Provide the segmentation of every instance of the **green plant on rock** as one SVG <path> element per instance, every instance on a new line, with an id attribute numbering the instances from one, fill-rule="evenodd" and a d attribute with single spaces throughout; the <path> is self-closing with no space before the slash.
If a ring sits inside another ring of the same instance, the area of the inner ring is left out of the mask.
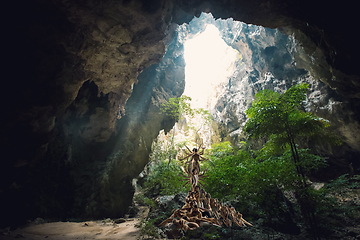
<path id="1" fill-rule="evenodd" d="M 161 237 L 156 226 L 155 227 L 155 222 L 159 221 L 157 220 L 159 219 L 142 219 L 136 226 L 136 227 L 140 228 L 140 239 L 158 239 Z"/>
<path id="2" fill-rule="evenodd" d="M 182 116 L 187 115 L 191 117 L 194 117 L 195 115 L 199 115 L 203 116 L 205 120 L 209 122 L 212 118 L 210 112 L 201 108 L 199 108 L 195 109 L 191 108 L 190 103 L 192 98 L 185 95 L 180 96 L 182 97 L 175 98 L 171 98 L 166 102 L 161 105 L 160 110 L 161 111 L 172 118 L 176 121 L 178 121 Z"/>
<path id="3" fill-rule="evenodd" d="M 178 121 L 183 114 L 188 114 L 193 116 L 194 112 L 190 105 L 191 98 L 185 95 L 182 96 L 177 98 L 170 98 L 167 102 L 162 104 L 160 108 L 161 111 L 172 118 L 176 121 Z"/>
<path id="4" fill-rule="evenodd" d="M 355 222 L 360 222 L 360 206 L 356 203 L 356 199 L 359 195 L 360 185 L 360 175 L 354 175 L 350 178 L 349 174 L 345 174 L 331 181 L 318 191 L 313 191 L 320 196 L 315 196 L 320 200 L 316 209 L 317 213 L 317 219 L 320 226 L 327 231 L 330 235 L 334 230 L 339 232 L 343 231 L 345 227 L 351 225 Z"/>
<path id="5" fill-rule="evenodd" d="M 144 196 L 145 195 L 138 194 L 134 196 L 134 201 L 135 201 L 140 205 L 148 206 L 148 207 L 152 208 L 156 207 L 156 202 L 152 199 L 150 199 Z"/>

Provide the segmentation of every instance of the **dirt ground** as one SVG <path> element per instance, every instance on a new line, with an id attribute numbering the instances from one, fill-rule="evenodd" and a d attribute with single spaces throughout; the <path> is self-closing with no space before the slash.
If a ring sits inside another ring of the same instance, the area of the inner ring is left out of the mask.
<path id="1" fill-rule="evenodd" d="M 120 221 L 115 221 L 108 219 L 96 221 L 78 222 L 54 222 L 35 225 L 17 229 L 13 231 L 3 231 L 0 234 L 0 239 L 3 240 L 22 239 L 27 240 L 42 240 L 46 239 L 57 240 L 100 239 L 110 239 L 133 240 L 140 238 L 140 229 L 134 226 L 141 221 L 142 217 L 147 215 L 148 209 L 140 209 L 140 214 L 136 218 L 120 219 Z M 116 222 L 126 221 L 121 223 L 116 223 Z"/>

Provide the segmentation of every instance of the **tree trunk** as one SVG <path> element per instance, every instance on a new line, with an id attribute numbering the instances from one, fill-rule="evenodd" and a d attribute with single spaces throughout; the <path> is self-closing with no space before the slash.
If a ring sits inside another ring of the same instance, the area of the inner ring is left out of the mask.
<path id="1" fill-rule="evenodd" d="M 175 130 L 176 125 L 174 125 L 173 129 L 173 133 L 172 137 L 170 150 L 169 153 L 169 157 L 168 168 L 170 167 L 170 163 L 172 159 L 172 149 L 174 145 Z"/>
<path id="2" fill-rule="evenodd" d="M 308 222 L 311 231 L 315 239 L 319 239 L 317 231 L 317 226 L 314 211 L 309 203 L 309 199 L 310 197 L 308 191 L 307 193 L 307 188 L 305 175 L 303 170 L 301 166 L 299 166 L 300 160 L 296 145 L 290 129 L 286 125 L 287 129 L 287 133 L 288 139 L 291 149 L 293 158 L 298 175 L 301 179 L 301 183 L 300 188 L 299 190 L 295 191 L 295 195 L 299 203 L 301 212 L 306 222 Z"/>

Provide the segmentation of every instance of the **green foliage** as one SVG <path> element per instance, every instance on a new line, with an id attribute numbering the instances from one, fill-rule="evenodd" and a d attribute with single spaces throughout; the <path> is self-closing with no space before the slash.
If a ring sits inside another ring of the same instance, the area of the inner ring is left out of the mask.
<path id="1" fill-rule="evenodd" d="M 211 147 L 211 155 L 214 160 L 214 158 L 216 159 L 227 156 L 232 155 L 233 155 L 233 148 L 230 142 L 228 141 L 224 142 L 222 142 L 214 144 Z"/>
<path id="2" fill-rule="evenodd" d="M 210 124 L 213 119 L 213 118 L 208 110 L 204 110 L 203 108 L 197 108 L 199 109 L 194 109 L 194 112 L 195 114 L 191 116 L 200 115 L 205 121 L 206 124 Z"/>
<path id="3" fill-rule="evenodd" d="M 219 239 L 220 237 L 218 232 L 213 232 L 215 233 L 204 233 L 203 235 L 204 239 Z"/>
<path id="4" fill-rule="evenodd" d="M 349 188 L 352 189 L 360 189 L 360 175 L 355 175 L 351 177 L 350 178 L 349 174 L 345 174 L 343 175 L 342 175 L 336 179 L 331 181 L 330 182 L 326 187 L 329 189 L 333 188 L 334 189 L 339 189 L 343 187 Z"/>
<path id="5" fill-rule="evenodd" d="M 145 178 L 144 186 L 145 190 L 149 190 L 154 188 L 158 188 L 160 195 L 172 195 L 178 193 L 182 191 L 186 191 L 186 188 L 182 186 L 184 182 L 180 180 L 184 179 L 178 175 L 183 174 L 179 164 L 173 161 L 169 163 L 163 160 L 159 160 L 161 161 L 153 162 L 149 167 L 148 174 Z"/>
<path id="6" fill-rule="evenodd" d="M 177 121 L 181 118 L 182 115 L 186 115 L 190 117 L 194 117 L 195 115 L 199 115 L 203 117 L 206 121 L 206 122 L 210 123 L 212 119 L 210 112 L 202 108 L 196 109 L 191 108 L 190 104 L 191 98 L 185 95 L 180 96 L 182 97 L 174 98 L 170 98 L 168 102 L 164 103 L 160 108 L 161 111 Z"/>
<path id="7" fill-rule="evenodd" d="M 185 188 L 181 186 L 185 183 L 181 181 L 183 179 L 178 174 L 183 174 L 181 169 L 180 164 L 175 161 L 168 161 L 170 155 L 176 156 L 177 152 L 174 145 L 170 144 L 166 139 L 162 141 L 160 140 L 153 142 L 152 147 L 152 151 L 150 155 L 150 161 L 147 166 L 147 173 L 144 180 L 144 190 L 147 191 L 156 189 L 157 192 L 162 195 L 172 195 L 185 190 Z"/>
<path id="8" fill-rule="evenodd" d="M 326 135 L 325 128 L 330 125 L 327 120 L 313 116 L 312 114 L 301 110 L 301 104 L 306 98 L 305 94 L 309 84 L 302 83 L 293 86 L 281 95 L 275 92 L 268 90 L 263 90 L 256 94 L 256 98 L 251 107 L 246 112 L 249 118 L 243 129 L 253 138 L 268 137 L 271 142 L 265 149 L 280 153 L 282 149 L 291 149 L 291 153 L 298 175 L 302 177 L 302 185 L 305 186 L 304 179 L 305 169 L 309 164 L 308 160 L 310 155 L 300 156 L 297 143 L 302 137 L 307 139 L 321 135 L 322 136 Z M 313 155 L 310 159 L 317 160 Z"/>
<path id="9" fill-rule="evenodd" d="M 156 204 L 154 200 L 146 197 L 145 196 L 141 194 L 138 194 L 134 196 L 134 201 L 135 201 L 140 205 L 148 206 L 152 208 L 156 207 Z"/>
<path id="10" fill-rule="evenodd" d="M 304 168 L 305 174 L 309 174 L 309 173 L 318 171 L 318 170 L 327 166 L 328 166 L 328 164 L 326 160 L 323 157 L 316 155 L 310 153 L 310 149 L 300 149 L 299 151 L 298 149 L 299 157 L 301 160 L 297 165 L 302 167 L 303 170 Z M 288 151 L 288 157 L 290 160 L 290 151 Z"/>
<path id="11" fill-rule="evenodd" d="M 243 209 L 238 209 L 241 211 L 248 211 L 246 207 L 255 204 L 261 207 L 251 213 L 259 217 L 263 216 L 269 219 L 273 216 L 280 214 L 286 210 L 281 202 L 284 201 L 281 191 L 290 190 L 299 190 L 295 183 L 302 180 L 297 173 L 296 168 L 292 160 L 292 154 L 290 148 L 278 148 L 274 147 L 276 141 L 269 140 L 261 150 L 255 152 L 254 156 L 245 150 L 238 150 L 237 154 L 234 154 L 230 142 L 225 142 L 218 144 L 213 144 L 210 153 L 210 157 L 211 161 L 205 163 L 204 167 L 208 168 L 208 178 L 206 178 L 206 191 L 210 193 L 212 197 L 225 201 L 238 199 L 241 203 Z M 300 164 L 307 172 L 314 171 L 326 165 L 325 160 L 318 156 L 311 154 L 309 149 L 302 149 L 298 151 L 300 158 L 304 160 Z M 313 193 L 314 198 L 311 204 L 315 205 L 317 195 Z M 307 192 L 312 189 L 306 189 Z"/>
<path id="12" fill-rule="evenodd" d="M 176 120 L 176 121 L 179 120 L 182 114 L 186 114 L 193 115 L 194 113 L 193 109 L 190 106 L 190 104 L 191 98 L 187 96 L 183 95 L 183 96 L 176 98 L 170 98 L 168 102 L 164 103 L 161 107 L 160 110 L 164 113 Z"/>
<path id="13" fill-rule="evenodd" d="M 355 175 L 351 177 L 347 174 L 344 174 L 336 179 L 332 180 L 317 192 L 318 195 L 321 195 L 317 207 L 317 215 L 320 223 L 326 224 L 328 228 L 329 227 L 340 230 L 349 225 L 360 220 L 360 206 L 355 203 L 358 195 L 359 197 L 360 181 L 360 175 Z M 331 219 L 330 223 L 327 221 Z"/>
<path id="14" fill-rule="evenodd" d="M 292 176 L 291 179 L 286 175 L 292 174 L 296 174 L 296 166 L 300 166 L 303 170 L 305 174 L 318 171 L 320 169 L 327 166 L 326 160 L 322 157 L 310 153 L 310 149 L 297 149 L 298 155 L 301 160 L 295 164 L 293 163 L 292 158 L 292 152 L 289 146 L 277 145 L 276 139 L 273 134 L 270 139 L 263 147 L 263 148 L 256 152 L 256 160 L 261 163 L 268 162 L 269 164 L 268 168 L 272 169 L 271 164 L 274 164 L 275 171 L 281 171 L 283 180 L 281 184 L 285 186 L 289 184 L 292 189 L 293 187 L 293 181 L 299 181 L 296 176 Z"/>
<path id="15" fill-rule="evenodd" d="M 174 147 L 167 142 L 165 141 L 154 141 L 152 145 L 152 150 L 151 152 L 149 161 L 154 163 L 159 161 L 166 160 L 169 156 L 169 152 L 175 150 Z"/>
<path id="16" fill-rule="evenodd" d="M 263 90 L 257 93 L 255 101 L 252 103 L 252 107 L 251 107 L 245 111 L 249 119 L 245 125 L 244 130 L 252 137 L 258 138 L 264 136 L 270 136 L 276 133 L 278 140 L 289 141 L 288 137 L 299 137 L 304 136 L 309 137 L 317 134 L 325 128 L 329 126 L 329 122 L 324 119 L 316 117 L 309 113 L 301 111 L 301 103 L 305 100 L 306 96 L 305 94 L 309 84 L 301 83 L 303 84 L 294 85 L 283 94 L 281 95 L 278 93 L 268 90 Z"/>
<path id="17" fill-rule="evenodd" d="M 140 223 L 136 225 L 136 227 L 140 228 L 140 235 L 141 239 L 159 239 L 160 237 L 160 235 L 158 231 L 155 223 L 158 221 L 158 218 L 154 218 L 156 219 L 143 219 Z"/>
<path id="18" fill-rule="evenodd" d="M 239 150 L 236 155 L 232 154 L 233 151 L 229 142 L 213 145 L 211 151 L 211 163 L 207 163 L 209 177 L 206 180 L 206 191 L 210 193 L 212 197 L 225 201 L 236 199 L 241 202 L 242 209 L 237 209 L 242 212 L 247 211 L 248 206 L 255 203 L 262 207 L 251 213 L 259 216 L 266 215 L 268 216 L 276 214 L 280 207 L 278 199 L 277 189 L 277 185 L 287 181 L 289 174 L 287 168 L 291 168 L 287 161 L 278 158 L 262 160 L 253 158 L 246 150 Z"/>
<path id="19" fill-rule="evenodd" d="M 183 96 L 176 98 L 170 98 L 168 102 L 164 103 L 160 108 L 161 111 L 176 121 L 179 122 L 180 119 L 184 119 L 186 117 L 187 119 L 196 117 L 197 122 L 201 117 L 200 123 L 201 121 L 205 124 L 210 124 L 212 120 L 212 116 L 208 111 L 201 108 L 199 109 L 192 109 L 190 104 L 191 98 L 187 96 L 183 95 Z M 172 135 L 171 146 L 169 153 L 169 164 L 176 154 L 174 148 L 175 128 L 173 128 Z M 195 129 L 195 126 L 190 126 L 186 124 L 184 127 L 188 130 L 191 129 L 195 131 L 193 132 L 198 132 L 199 129 Z M 197 136 L 199 135 L 195 135 L 195 137 Z"/>
<path id="20" fill-rule="evenodd" d="M 281 95 L 275 92 L 268 90 L 263 90 L 256 94 L 256 98 L 251 107 L 246 112 L 249 118 L 244 128 L 250 137 L 257 138 L 264 137 L 269 140 L 259 152 L 256 159 L 260 165 L 267 165 L 267 172 L 261 175 L 263 179 L 271 184 L 281 186 L 284 190 L 288 189 L 295 190 L 297 200 L 299 204 L 302 215 L 313 231 L 316 227 L 316 221 L 314 217 L 315 210 L 319 204 L 319 196 L 310 189 L 306 182 L 306 175 L 315 170 L 326 165 L 324 158 L 311 154 L 309 149 L 299 149 L 298 144 L 310 139 L 323 141 L 330 140 L 331 143 L 340 144 L 338 140 L 324 130 L 330 126 L 329 121 L 314 116 L 310 113 L 302 111 L 301 104 L 306 98 L 305 94 L 309 84 L 302 83 L 293 86 Z M 276 165 L 278 174 L 271 169 Z"/>
<path id="21" fill-rule="evenodd" d="M 241 180 L 244 175 L 244 171 L 246 171 L 245 162 L 248 160 L 249 156 L 245 151 L 242 152 L 236 156 L 232 155 L 233 151 L 230 142 L 223 142 L 225 143 L 213 144 L 212 147 L 210 159 L 210 162 L 205 162 L 203 167 L 208 169 L 208 176 L 205 181 L 207 182 L 206 189 L 213 197 L 220 199 L 231 199 L 234 195 L 238 194 L 241 189 Z"/>

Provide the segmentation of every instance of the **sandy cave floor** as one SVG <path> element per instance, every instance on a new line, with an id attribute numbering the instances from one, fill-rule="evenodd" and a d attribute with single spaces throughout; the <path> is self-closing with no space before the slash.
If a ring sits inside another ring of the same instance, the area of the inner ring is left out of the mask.
<path id="1" fill-rule="evenodd" d="M 116 223 L 109 219 L 96 221 L 78 222 L 54 222 L 35 225 L 17 229 L 7 233 L 0 234 L 0 239 L 3 240 L 19 239 L 32 240 L 48 239 L 55 240 L 92 239 L 111 239 L 134 240 L 138 239 L 140 236 L 140 229 L 134 226 L 140 222 L 142 217 L 147 215 L 148 209 L 140 209 L 140 214 L 135 218 L 124 219 L 127 221 L 120 223 Z"/>

